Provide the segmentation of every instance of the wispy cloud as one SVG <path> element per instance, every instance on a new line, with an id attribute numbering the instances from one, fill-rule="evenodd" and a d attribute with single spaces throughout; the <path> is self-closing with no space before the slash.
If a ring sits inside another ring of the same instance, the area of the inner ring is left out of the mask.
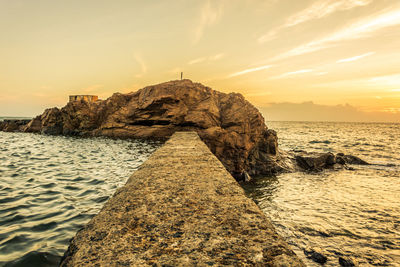
<path id="1" fill-rule="evenodd" d="M 220 53 L 218 54 L 217 54 L 213 56 L 209 57 L 209 60 L 218 60 L 224 57 L 226 55 L 224 53 Z"/>
<path id="2" fill-rule="evenodd" d="M 194 59 L 188 62 L 188 65 L 191 65 L 205 62 L 214 61 L 218 60 L 224 57 L 225 54 L 224 53 L 220 53 L 215 55 L 207 57 L 202 57 Z"/>
<path id="3" fill-rule="evenodd" d="M 344 41 L 357 39 L 371 37 L 373 33 L 384 28 L 391 26 L 400 25 L 400 8 L 395 10 L 385 12 L 381 14 L 359 20 L 345 27 L 340 30 L 322 38 L 318 39 L 297 47 L 274 58 L 275 60 L 304 54 L 316 51 L 330 47 L 336 45 L 341 42 Z"/>
<path id="4" fill-rule="evenodd" d="M 285 78 L 290 76 L 294 76 L 300 74 L 309 73 L 315 71 L 312 69 L 301 69 L 303 70 L 299 70 L 291 72 L 284 73 L 278 76 L 271 77 L 271 79 L 278 79 Z"/>
<path id="5" fill-rule="evenodd" d="M 260 91 L 262 92 L 248 93 L 244 95 L 247 97 L 253 97 L 268 96 L 273 94 L 269 91 Z"/>
<path id="6" fill-rule="evenodd" d="M 314 75 L 320 76 L 328 74 L 328 72 L 319 72 Z"/>
<path id="7" fill-rule="evenodd" d="M 141 73 L 134 76 L 138 77 L 142 77 L 147 71 L 147 67 L 143 59 L 139 53 L 135 53 L 134 56 L 134 58 L 139 65 L 141 69 Z"/>
<path id="8" fill-rule="evenodd" d="M 366 53 L 361 55 L 348 58 L 342 59 L 337 61 L 337 63 L 345 63 L 359 60 L 360 59 L 370 56 L 376 53 L 374 52 L 368 52 L 370 53 Z"/>
<path id="9" fill-rule="evenodd" d="M 196 28 L 195 27 L 193 43 L 195 44 L 199 42 L 203 35 L 206 28 L 214 24 L 219 20 L 223 13 L 224 2 L 222 0 L 218 0 L 210 1 L 212 0 L 207 0 L 203 6 L 200 13 L 200 19 L 198 24 Z"/>
<path id="10" fill-rule="evenodd" d="M 284 27 L 289 27 L 297 25 L 311 20 L 318 19 L 325 17 L 335 12 L 339 11 L 352 9 L 356 7 L 369 5 L 373 0 L 326 0 L 324 1 L 318 1 L 313 3 L 312 5 L 298 13 L 288 18 Z"/>
<path id="11" fill-rule="evenodd" d="M 371 83 L 377 85 L 389 87 L 396 87 L 400 86 L 400 74 L 396 74 L 392 75 L 388 75 L 375 77 L 369 79 L 367 83 Z M 398 89 L 393 89 L 396 90 Z"/>
<path id="12" fill-rule="evenodd" d="M 288 121 L 286 120 L 302 121 L 306 120 L 309 121 L 347 121 L 352 122 L 356 121 L 360 122 L 367 121 L 398 122 L 400 118 L 400 108 L 376 108 L 372 107 L 366 110 L 365 108 L 353 106 L 348 104 L 342 105 L 326 105 L 316 104 L 310 101 L 309 102 L 295 103 L 291 102 L 271 103 L 268 106 L 260 107 L 261 112 L 268 115 L 268 119 L 271 120 Z"/>
<path id="13" fill-rule="evenodd" d="M 200 58 L 199 58 L 189 61 L 188 64 L 191 65 L 203 62 L 207 59 L 203 57 L 202 57 Z"/>
<path id="14" fill-rule="evenodd" d="M 264 70 L 268 69 L 272 67 L 272 65 L 266 65 L 262 66 L 253 68 L 246 69 L 238 72 L 233 73 L 228 76 L 229 78 L 238 76 L 246 74 L 253 72 Z"/>
<path id="15" fill-rule="evenodd" d="M 315 2 L 310 6 L 295 14 L 291 16 L 286 20 L 284 24 L 277 28 L 272 30 L 265 34 L 259 37 L 258 42 L 263 43 L 273 39 L 276 37 L 280 30 L 313 20 L 320 19 L 338 11 L 348 10 L 356 7 L 365 6 L 371 3 L 373 0 L 324 0 Z"/>
<path id="16" fill-rule="evenodd" d="M 342 88 L 349 88 L 351 87 L 367 89 L 374 89 L 390 91 L 397 91 L 400 86 L 400 74 L 394 74 L 390 75 L 386 75 L 373 77 L 368 77 L 352 79 L 339 80 L 330 82 L 315 84 L 314 87 Z"/>
<path id="17" fill-rule="evenodd" d="M 386 112 L 395 114 L 399 114 L 400 112 L 400 108 L 384 108 L 383 111 Z"/>

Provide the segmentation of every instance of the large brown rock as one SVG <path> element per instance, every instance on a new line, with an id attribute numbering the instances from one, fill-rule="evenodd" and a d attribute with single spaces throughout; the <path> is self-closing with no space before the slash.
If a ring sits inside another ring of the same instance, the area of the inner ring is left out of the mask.
<path id="1" fill-rule="evenodd" d="M 90 136 L 105 136 L 121 138 L 169 138 L 175 131 L 188 130 L 194 130 L 235 177 L 243 177 L 246 171 L 249 175 L 270 174 L 284 170 L 289 167 L 282 158 L 278 149 L 277 138 L 275 131 L 269 130 L 265 124 L 261 113 L 240 94 L 234 93 L 227 94 L 216 91 L 199 83 L 194 83 L 189 80 L 179 80 L 146 87 L 136 92 L 125 94 L 116 93 L 106 100 L 93 102 L 78 101 L 70 102 L 64 107 L 60 109 L 56 108 L 48 109 L 41 115 L 32 120 L 23 130 L 27 132 L 39 132 L 49 134 L 56 134 Z"/>

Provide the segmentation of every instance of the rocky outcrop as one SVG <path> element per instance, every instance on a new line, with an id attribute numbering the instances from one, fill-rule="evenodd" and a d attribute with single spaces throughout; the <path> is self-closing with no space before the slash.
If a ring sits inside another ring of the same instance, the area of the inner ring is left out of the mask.
<path id="1" fill-rule="evenodd" d="M 116 93 L 106 100 L 90 101 L 70 101 L 64 108 L 54 108 L 46 109 L 43 114 L 38 116 L 30 121 L 24 120 L 11 120 L 0 122 L 0 130 L 30 132 L 55 135 L 94 136 L 105 136 L 119 138 L 153 138 L 167 140 L 175 131 L 196 131 L 200 137 L 234 177 L 239 180 L 250 181 L 252 176 L 261 175 L 270 175 L 285 171 L 303 170 L 310 171 L 320 171 L 327 168 L 345 167 L 349 164 L 369 164 L 355 156 L 340 154 L 334 155 L 330 153 L 320 154 L 299 153 L 295 155 L 278 150 L 278 137 L 274 130 L 268 129 L 260 112 L 240 94 L 234 93 L 228 94 L 216 91 L 199 83 L 194 83 L 189 80 L 178 80 L 149 86 L 135 92 L 124 94 Z"/>
<path id="2" fill-rule="evenodd" d="M 370 165 L 367 162 L 355 156 L 351 155 L 346 155 L 342 153 L 335 154 L 329 152 L 327 153 L 316 153 L 312 154 L 308 153 L 304 154 L 299 154 L 294 157 L 298 167 L 304 170 L 309 171 L 316 172 L 321 171 L 324 169 L 334 169 L 349 168 L 347 164 L 360 165 Z"/>
<path id="3" fill-rule="evenodd" d="M 155 138 L 168 139 L 175 131 L 194 130 L 230 172 L 237 178 L 244 178 L 248 175 L 271 174 L 292 168 L 289 164 L 281 155 L 278 149 L 277 136 L 275 131 L 268 129 L 260 112 L 240 94 L 234 93 L 228 94 L 216 91 L 199 83 L 194 83 L 189 80 L 179 80 L 146 87 L 136 92 L 125 94 L 116 93 L 106 100 L 93 102 L 81 101 L 72 101 L 62 108 L 47 109 L 42 115 L 38 116 L 28 123 L 22 130 L 26 132 L 37 132 L 54 135 L 105 136 L 121 138 Z"/>
<path id="4" fill-rule="evenodd" d="M 29 120 L 25 120 L 11 119 L 7 119 L 3 121 L 0 121 L 0 131 L 9 132 L 16 132 L 23 131 L 25 126 L 31 121 Z"/>

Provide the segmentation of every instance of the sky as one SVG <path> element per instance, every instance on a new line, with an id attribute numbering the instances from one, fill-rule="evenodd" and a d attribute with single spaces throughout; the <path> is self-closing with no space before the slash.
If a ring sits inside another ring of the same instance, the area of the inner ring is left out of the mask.
<path id="1" fill-rule="evenodd" d="M 135 91 L 146 86 L 180 78 L 180 71 L 187 78 L 223 92 L 239 92 L 263 112 L 267 120 L 391 121 L 400 123 L 400 1 L 396 0 L 165 0 L 134 1 L 82 0 L 56 1 L 52 0 L 0 0 L 0 116 L 34 116 L 42 113 L 45 108 L 65 105 L 70 94 L 94 94 L 105 100 L 115 92 L 125 93 Z"/>

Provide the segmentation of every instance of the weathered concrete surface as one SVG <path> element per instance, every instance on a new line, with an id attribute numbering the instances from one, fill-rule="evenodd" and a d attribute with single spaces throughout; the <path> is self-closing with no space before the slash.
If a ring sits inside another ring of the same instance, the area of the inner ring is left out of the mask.
<path id="1" fill-rule="evenodd" d="M 98 214 L 84 228 L 76 234 L 62 260 L 61 266 L 145 266 L 149 265 L 160 266 L 214 266 L 224 265 L 245 266 L 304 266 L 287 244 L 275 231 L 273 227 L 255 203 L 244 195 L 243 190 L 201 140 L 195 132 L 177 132 L 159 149 L 131 176 L 126 185 L 119 189 Z"/>

